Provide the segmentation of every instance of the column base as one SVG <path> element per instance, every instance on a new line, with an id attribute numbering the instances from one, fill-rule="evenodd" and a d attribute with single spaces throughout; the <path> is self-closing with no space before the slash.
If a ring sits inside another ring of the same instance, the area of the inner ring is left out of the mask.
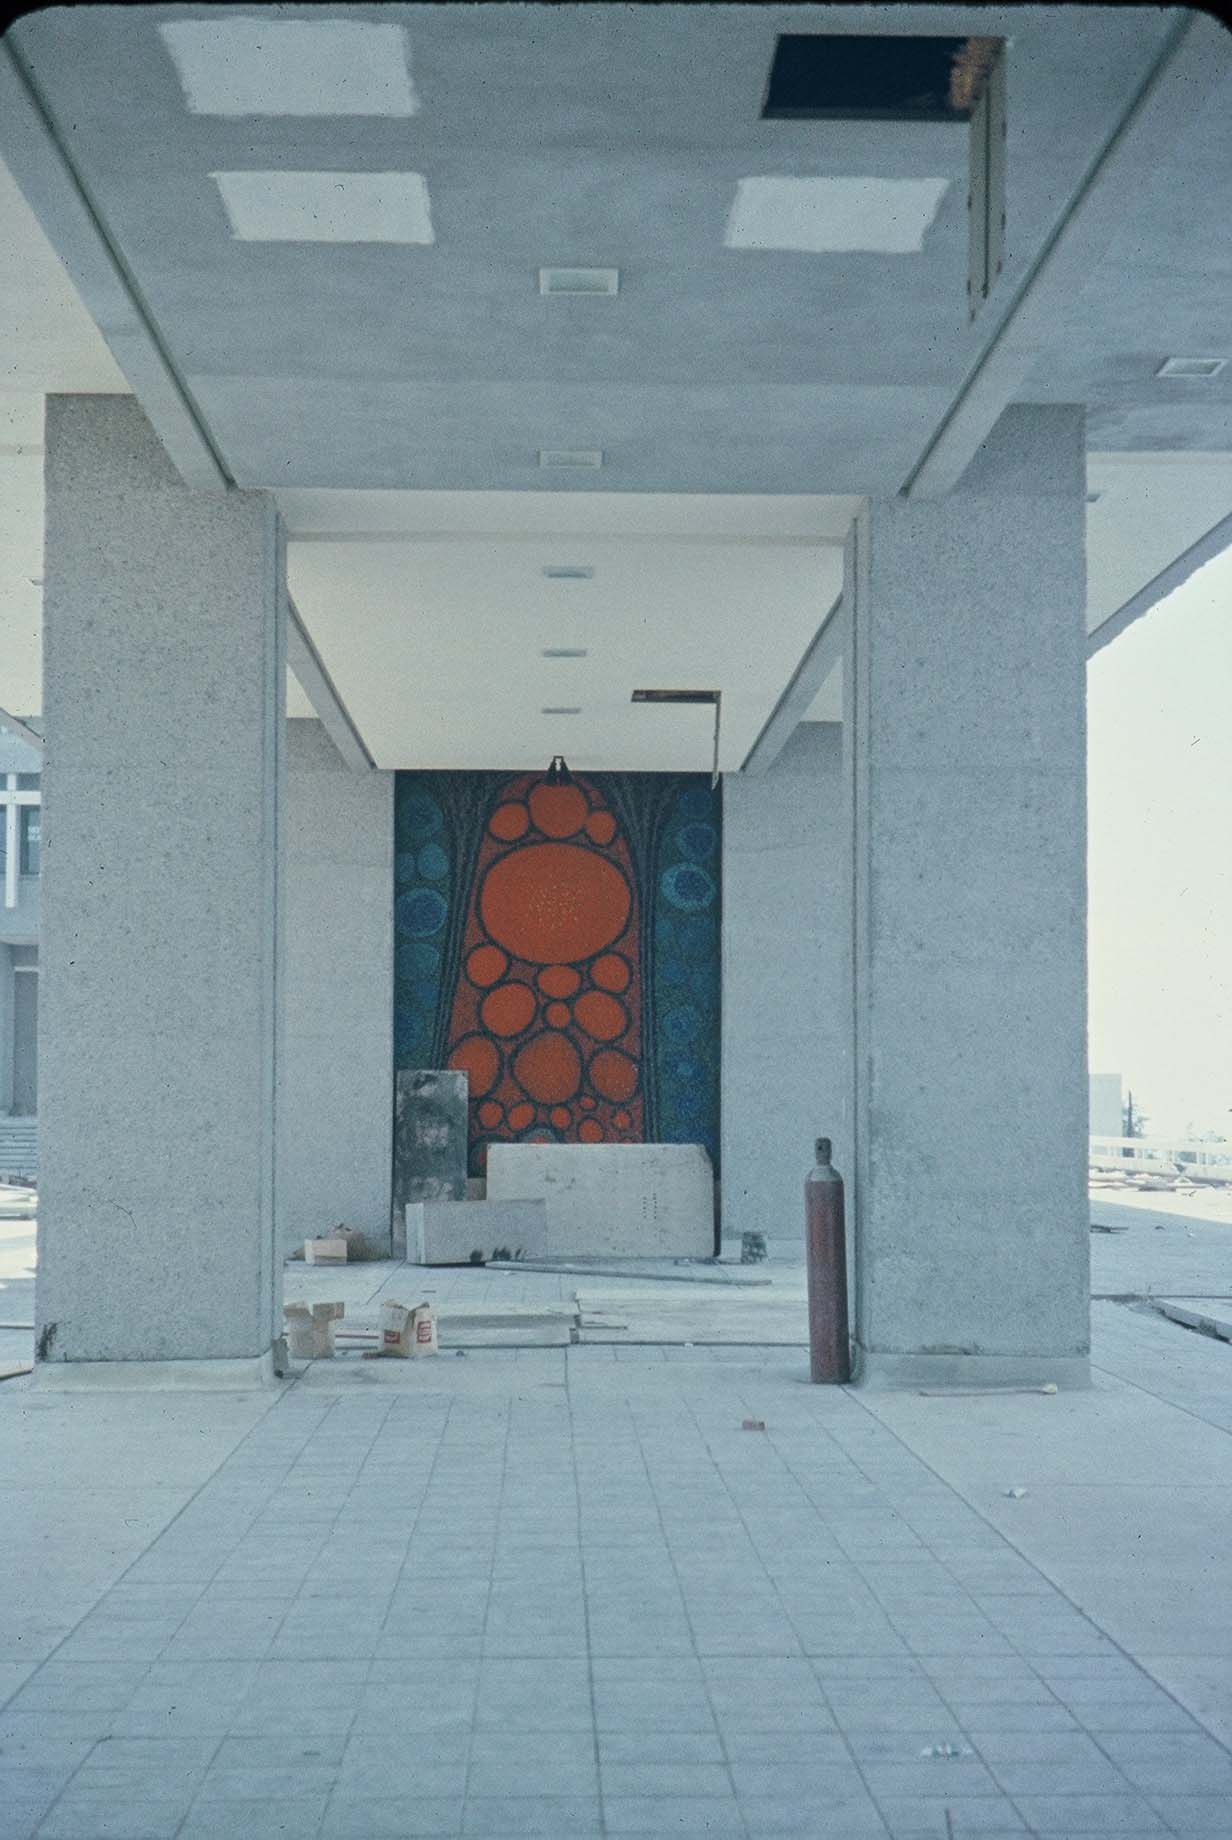
<path id="1" fill-rule="evenodd" d="M 283 1385 L 275 1372 L 273 1348 L 258 1357 L 151 1361 L 47 1361 L 35 1363 L 29 1384 L 42 1390 L 74 1391 L 252 1391 Z"/>
<path id="2" fill-rule="evenodd" d="M 971 1355 L 866 1351 L 857 1346 L 853 1348 L 853 1382 L 868 1389 L 1041 1389 L 1048 1384 L 1067 1391 L 1091 1386 L 1089 1359 L 1086 1355 L 1057 1357 L 1007 1354 Z"/>

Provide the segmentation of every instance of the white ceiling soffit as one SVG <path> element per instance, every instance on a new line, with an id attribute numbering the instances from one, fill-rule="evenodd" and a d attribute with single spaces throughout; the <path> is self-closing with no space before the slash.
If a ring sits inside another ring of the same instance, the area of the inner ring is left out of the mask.
<path id="1" fill-rule="evenodd" d="M 708 770 L 713 736 L 712 707 L 632 705 L 634 688 L 718 688 L 723 692 L 720 765 L 738 770 L 842 584 L 842 549 L 817 542 L 725 542 L 694 536 L 667 541 L 592 535 L 564 556 L 556 537 L 471 536 L 465 541 L 291 541 L 288 553 L 289 584 L 306 629 L 378 768 L 533 768 L 562 752 L 574 766 L 596 770 Z M 590 579 L 548 579 L 543 571 L 563 561 L 593 567 Z"/>
<path id="2" fill-rule="evenodd" d="M 128 393 L 129 387 L 72 284 L 65 269 L 6 166 L 0 163 L 0 391 L 7 392 Z M 41 444 L 41 404 L 38 439 Z"/>
<path id="3" fill-rule="evenodd" d="M 1088 630 L 1093 632 L 1232 511 L 1232 454 L 1156 453 L 1149 454 L 1091 453 L 1087 462 L 1088 497 L 1098 494 L 1087 508 L 1088 558 Z"/>

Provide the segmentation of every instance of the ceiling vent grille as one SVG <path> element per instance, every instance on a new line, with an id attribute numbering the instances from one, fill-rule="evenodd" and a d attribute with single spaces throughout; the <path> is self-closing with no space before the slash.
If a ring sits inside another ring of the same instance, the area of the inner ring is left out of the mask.
<path id="1" fill-rule="evenodd" d="M 1170 357 L 1156 371 L 1156 377 L 1204 380 L 1216 377 L 1225 369 L 1228 360 L 1221 357 Z"/>
<path id="2" fill-rule="evenodd" d="M 539 450 L 539 465 L 541 469 L 562 470 L 599 470 L 603 464 L 603 450 Z"/>
<path id="3" fill-rule="evenodd" d="M 551 580 L 592 580 L 595 572 L 592 565 L 546 565 L 541 572 L 545 578 Z"/>
<path id="4" fill-rule="evenodd" d="M 580 706 L 543 706 L 540 713 L 547 716 L 575 716 L 581 713 Z"/>
<path id="5" fill-rule="evenodd" d="M 538 272 L 539 293 L 544 296 L 586 296 L 611 297 L 619 294 L 619 268 L 581 268 L 541 267 Z"/>
<path id="6" fill-rule="evenodd" d="M 588 656 L 588 648 L 573 648 L 561 647 L 559 648 L 546 648 L 541 651 L 541 656 L 546 659 L 556 660 L 567 659 L 580 659 Z"/>

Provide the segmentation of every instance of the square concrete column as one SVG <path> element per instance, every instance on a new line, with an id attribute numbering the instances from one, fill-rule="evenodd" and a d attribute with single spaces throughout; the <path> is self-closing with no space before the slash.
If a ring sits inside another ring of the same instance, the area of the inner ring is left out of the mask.
<path id="1" fill-rule="evenodd" d="M 280 808 L 283 782 L 284 564 L 279 518 L 268 494 L 193 490 L 182 483 L 135 401 L 125 397 L 49 397 L 46 442 L 44 893 L 42 940 L 40 1264 L 35 1325 L 43 1379 L 73 1377 L 55 1364 L 216 1361 L 215 1378 L 256 1378 L 266 1371 L 281 1304 L 276 1242 L 275 1120 Z"/>
<path id="2" fill-rule="evenodd" d="M 1014 405 L 1003 416 L 956 491 L 940 502 L 871 502 L 857 522 L 847 691 L 854 789 L 856 1371 L 868 1383 L 1083 1383 L 1087 1374 L 1089 1295 L 1088 1257 L 1085 918 L 1085 472 L 1082 410 L 1066 405 Z"/>

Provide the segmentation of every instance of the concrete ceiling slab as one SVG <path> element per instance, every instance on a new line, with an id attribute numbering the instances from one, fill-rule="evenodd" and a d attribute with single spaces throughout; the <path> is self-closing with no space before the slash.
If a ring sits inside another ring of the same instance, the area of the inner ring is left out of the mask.
<path id="1" fill-rule="evenodd" d="M 538 489 L 523 460 L 541 446 L 597 447 L 612 455 L 603 490 L 704 492 L 895 491 L 909 474 L 989 334 L 967 316 L 966 130 L 956 125 L 761 121 L 762 90 L 781 29 L 1008 34 L 1010 215 L 1004 287 L 1012 292 L 1059 221 L 1159 49 L 1175 15 L 1152 8 L 534 7 L 384 7 L 380 22 L 400 33 L 420 106 L 412 121 L 379 114 L 286 114 L 192 113 L 161 28 L 185 21 L 183 7 L 48 9 L 20 20 L 10 38 L 232 477 L 268 486 Z M 237 242 L 210 173 L 239 171 L 422 172 L 432 195 L 432 248 Z M 724 249 L 723 232 L 741 180 L 768 174 L 794 179 L 943 180 L 946 191 L 917 255 Z M 535 278 L 542 263 L 619 267 L 621 291 L 612 299 L 564 300 L 540 297 Z M 243 16 L 264 28 L 286 22 L 284 9 L 256 6 Z"/>

